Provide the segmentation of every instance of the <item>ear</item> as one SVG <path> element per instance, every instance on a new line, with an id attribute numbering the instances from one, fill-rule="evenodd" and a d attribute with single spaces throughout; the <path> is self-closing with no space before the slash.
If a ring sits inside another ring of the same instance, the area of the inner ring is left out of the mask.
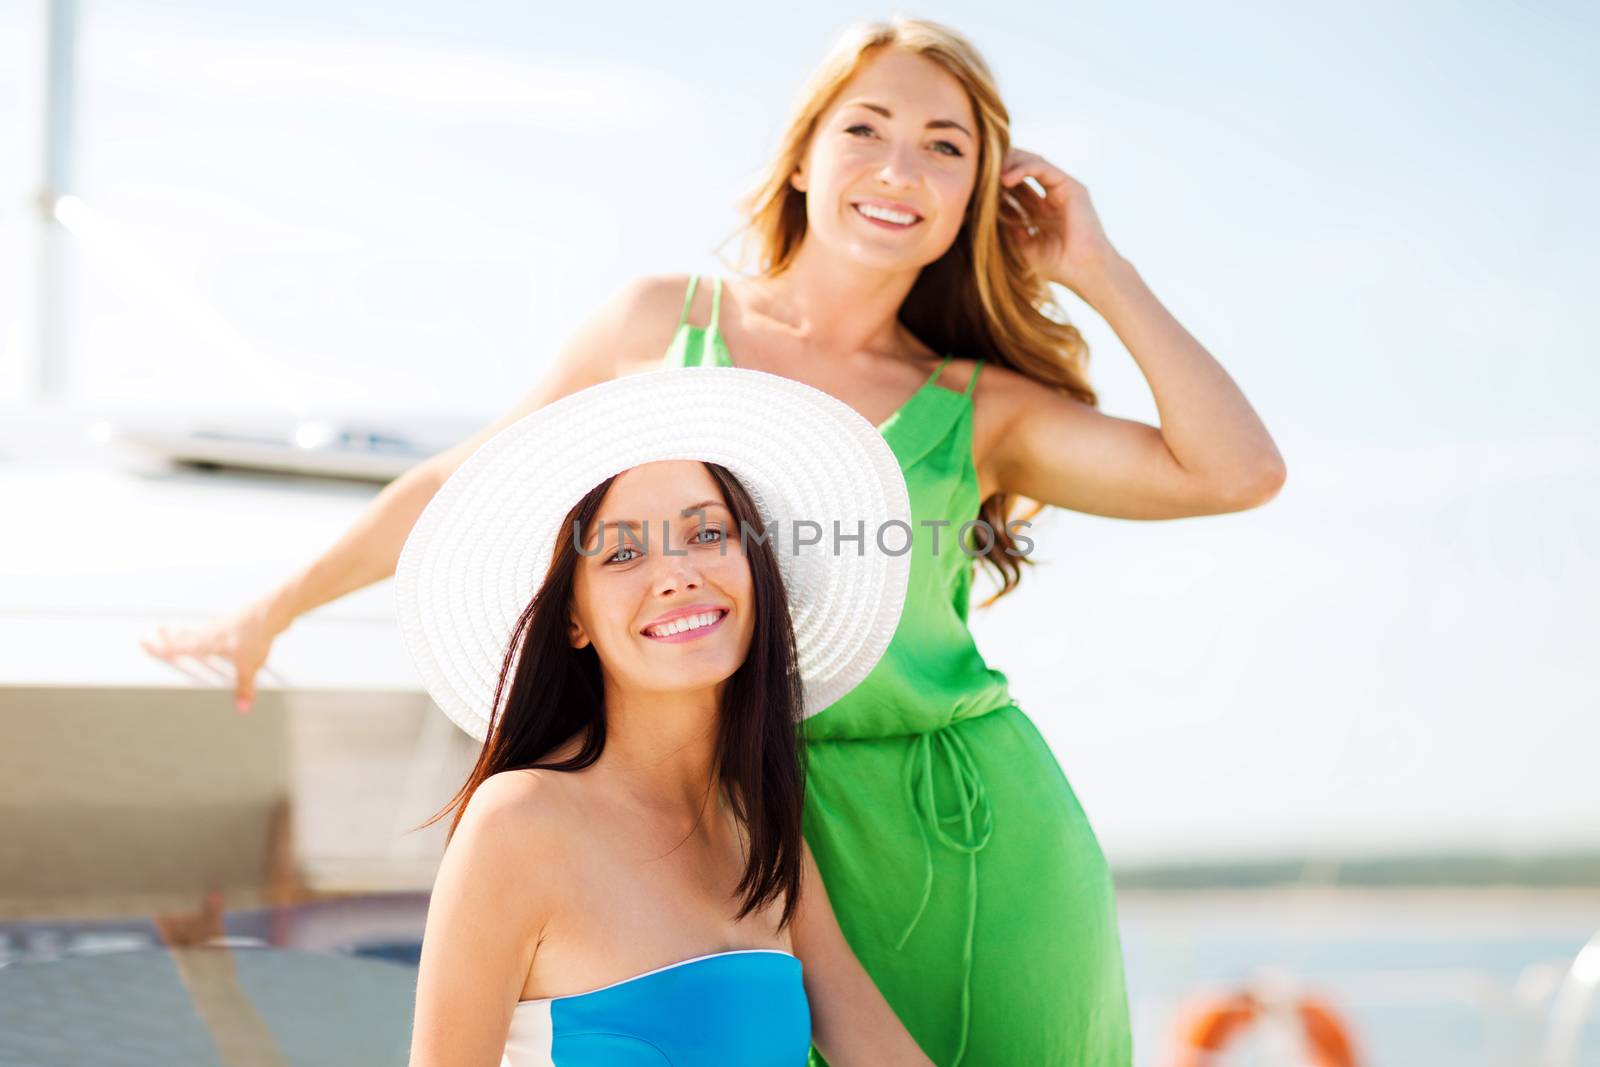
<path id="1" fill-rule="evenodd" d="M 797 191 L 804 193 L 806 190 L 807 183 L 802 166 L 797 166 L 794 172 L 791 176 L 789 184 Z"/>
<path id="2" fill-rule="evenodd" d="M 569 620 L 569 639 L 571 646 L 576 649 L 580 649 L 589 645 L 590 641 L 582 625 L 574 615 Z"/>

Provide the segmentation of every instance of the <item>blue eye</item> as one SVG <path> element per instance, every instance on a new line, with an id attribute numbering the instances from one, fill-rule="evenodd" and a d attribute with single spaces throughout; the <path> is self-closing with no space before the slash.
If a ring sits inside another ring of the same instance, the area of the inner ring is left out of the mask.
<path id="1" fill-rule="evenodd" d="M 722 541 L 722 530 L 718 527 L 705 527 L 698 531 L 691 539 L 692 543 L 716 545 Z M 631 562 L 632 558 L 641 555 L 636 548 L 631 545 L 624 545 L 603 561 L 607 564 L 616 564 Z M 714 538 L 710 540 L 703 540 L 699 539 L 706 534 L 715 534 Z M 631 554 L 627 559 L 621 558 L 625 553 Z"/>
<path id="2" fill-rule="evenodd" d="M 947 140 L 942 140 L 934 143 L 935 149 L 941 154 L 954 158 L 961 158 L 964 154 L 954 143 Z M 863 123 L 857 123 L 845 128 L 845 133 L 853 133 L 858 130 L 863 130 L 870 134 L 875 133 L 870 125 Z"/>

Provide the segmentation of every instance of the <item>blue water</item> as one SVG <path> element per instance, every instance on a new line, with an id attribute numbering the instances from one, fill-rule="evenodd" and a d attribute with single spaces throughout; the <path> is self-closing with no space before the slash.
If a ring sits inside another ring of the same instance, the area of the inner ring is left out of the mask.
<path id="1" fill-rule="evenodd" d="M 1534 1067 L 1543 1063 L 1546 1022 L 1557 984 L 1577 952 L 1600 926 L 1600 894 L 1303 894 L 1283 891 L 1249 895 L 1123 894 L 1119 906 L 1138 1067 L 1159 1067 L 1164 1037 L 1181 1002 L 1203 990 L 1232 990 L 1267 968 L 1279 968 L 1334 1005 L 1349 1023 L 1365 1067 Z M 426 896 L 409 893 L 228 914 L 221 925 L 233 945 L 239 984 L 278 1040 L 285 1062 L 301 1067 L 378 1054 L 383 1061 L 407 1047 Z M 206 1063 L 207 1036 L 152 922 L 139 920 L 89 922 L 51 921 L 0 924 L 0 1063 L 160 1063 L 160 1047 L 188 1062 Z M 1262 1037 L 1246 1038 L 1221 1064 L 1284 1067 L 1283 1060 L 1264 1058 Z M 1600 1066 L 1600 1010 L 1582 1033 L 1575 1064 Z M 329 1013 L 330 989 L 342 997 L 338 1011 Z"/>
<path id="2" fill-rule="evenodd" d="M 1219 904 L 1215 898 L 1175 894 L 1121 897 L 1120 908 L 1138 1065 L 1154 1066 L 1178 1005 L 1201 990 L 1235 990 L 1266 968 L 1293 975 L 1303 988 L 1336 1005 L 1368 1067 L 1413 1067 L 1438 1064 L 1453 1067 L 1534 1067 L 1542 1064 L 1553 993 L 1576 955 L 1600 928 L 1600 895 L 1459 893 L 1297 896 L 1293 891 L 1279 891 Z M 1600 1003 L 1580 1037 L 1575 1064 L 1600 1065 Z"/>

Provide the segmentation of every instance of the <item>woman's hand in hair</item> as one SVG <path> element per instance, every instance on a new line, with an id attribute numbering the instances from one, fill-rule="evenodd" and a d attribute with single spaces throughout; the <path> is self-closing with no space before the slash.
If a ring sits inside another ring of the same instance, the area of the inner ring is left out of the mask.
<path id="1" fill-rule="evenodd" d="M 1106 235 L 1085 186 L 1037 154 L 1013 148 L 1004 162 L 1001 173 L 1002 197 L 1001 224 L 1010 239 L 1017 243 L 1037 273 L 1047 280 L 1066 286 L 1086 299 L 1105 267 L 1119 257 Z M 1024 181 L 1031 176 L 1045 192 L 1043 196 Z"/>

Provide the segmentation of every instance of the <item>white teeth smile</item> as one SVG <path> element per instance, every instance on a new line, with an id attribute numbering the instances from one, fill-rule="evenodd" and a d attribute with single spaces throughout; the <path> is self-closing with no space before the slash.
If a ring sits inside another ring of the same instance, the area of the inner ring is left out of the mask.
<path id="1" fill-rule="evenodd" d="M 689 630 L 702 628 L 711 625 L 721 618 L 723 613 L 718 611 L 711 611 L 705 613 L 676 619 L 660 626 L 650 628 L 645 631 L 646 635 L 654 637 L 662 637 L 669 636 Z"/>
<path id="2" fill-rule="evenodd" d="M 866 217 L 899 225 L 909 226 L 918 220 L 918 216 L 868 204 L 855 204 L 856 210 Z"/>

